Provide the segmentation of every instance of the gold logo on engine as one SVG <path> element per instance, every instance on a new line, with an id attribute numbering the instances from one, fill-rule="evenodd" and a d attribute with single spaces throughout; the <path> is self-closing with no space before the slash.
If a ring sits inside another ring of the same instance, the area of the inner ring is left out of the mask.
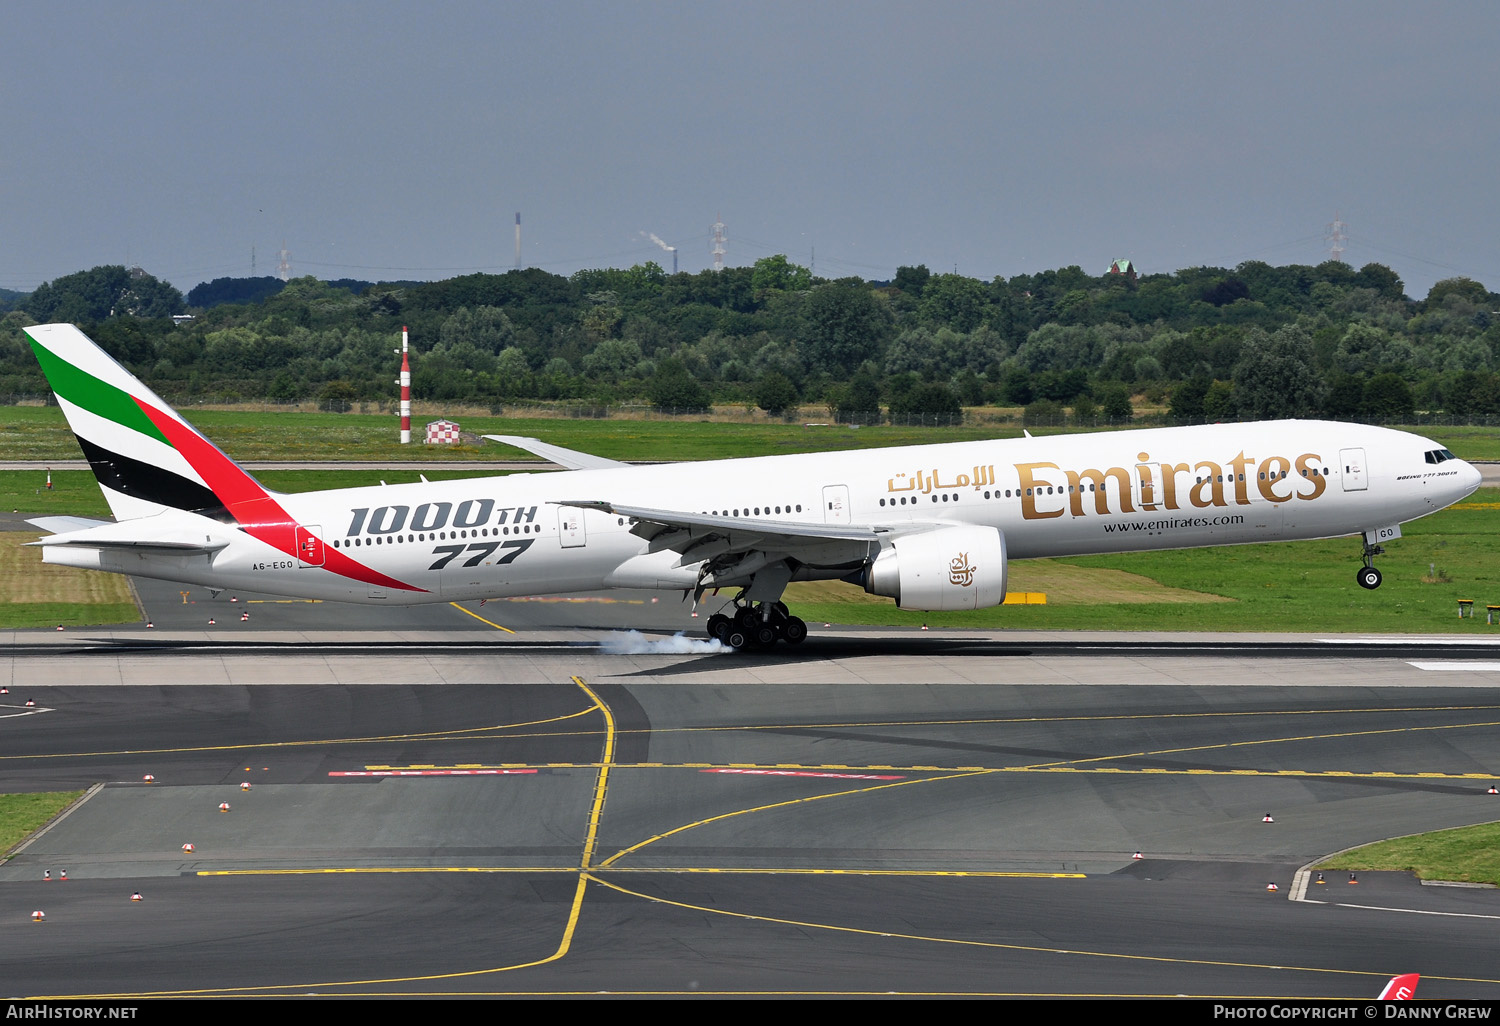
<path id="1" fill-rule="evenodd" d="M 976 569 L 968 560 L 967 553 L 960 553 L 950 561 L 949 570 L 950 583 L 957 586 L 967 587 L 972 585 Z"/>

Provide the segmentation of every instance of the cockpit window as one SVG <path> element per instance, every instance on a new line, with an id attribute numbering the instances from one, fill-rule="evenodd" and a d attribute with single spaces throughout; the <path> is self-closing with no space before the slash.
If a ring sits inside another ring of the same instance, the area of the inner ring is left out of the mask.
<path id="1" fill-rule="evenodd" d="M 1458 458 L 1452 452 L 1446 449 L 1438 449 L 1429 451 L 1424 454 L 1425 462 L 1429 464 L 1437 464 Z"/>

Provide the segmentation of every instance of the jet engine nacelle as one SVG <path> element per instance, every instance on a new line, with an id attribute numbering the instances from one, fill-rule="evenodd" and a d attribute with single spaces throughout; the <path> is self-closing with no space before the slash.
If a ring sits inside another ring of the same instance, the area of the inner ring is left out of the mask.
<path id="1" fill-rule="evenodd" d="M 894 598 L 901 608 L 934 611 L 984 608 L 1001 604 L 1006 594 L 1007 562 L 1004 536 L 998 529 L 976 526 L 956 526 L 898 537 L 883 550 L 865 572 L 863 582 L 866 592 Z"/>

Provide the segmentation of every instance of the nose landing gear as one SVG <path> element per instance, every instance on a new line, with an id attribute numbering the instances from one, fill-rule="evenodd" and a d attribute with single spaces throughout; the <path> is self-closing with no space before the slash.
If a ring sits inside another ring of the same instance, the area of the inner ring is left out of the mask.
<path id="1" fill-rule="evenodd" d="M 1357 572 L 1356 578 L 1359 585 L 1369 591 L 1378 588 L 1382 581 L 1381 572 L 1373 566 L 1373 557 L 1384 554 L 1385 550 L 1382 546 L 1370 543 L 1367 536 L 1362 535 L 1363 543 L 1363 565 Z"/>

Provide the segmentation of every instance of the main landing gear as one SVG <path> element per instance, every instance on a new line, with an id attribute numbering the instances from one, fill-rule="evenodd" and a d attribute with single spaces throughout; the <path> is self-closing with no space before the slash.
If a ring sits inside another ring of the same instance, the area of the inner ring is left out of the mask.
<path id="1" fill-rule="evenodd" d="M 1373 566 L 1373 557 L 1386 553 L 1382 546 L 1371 544 L 1362 534 L 1363 544 L 1363 565 L 1357 572 L 1357 582 L 1363 588 L 1370 590 L 1378 588 L 1382 581 L 1381 572 Z"/>
<path id="2" fill-rule="evenodd" d="M 708 619 L 707 628 L 709 634 L 731 648 L 769 648 L 779 640 L 791 645 L 800 644 L 807 637 L 807 627 L 804 621 L 790 614 L 786 605 L 778 601 L 774 603 L 761 603 L 757 606 L 735 603 L 730 614 L 716 613 Z"/>

